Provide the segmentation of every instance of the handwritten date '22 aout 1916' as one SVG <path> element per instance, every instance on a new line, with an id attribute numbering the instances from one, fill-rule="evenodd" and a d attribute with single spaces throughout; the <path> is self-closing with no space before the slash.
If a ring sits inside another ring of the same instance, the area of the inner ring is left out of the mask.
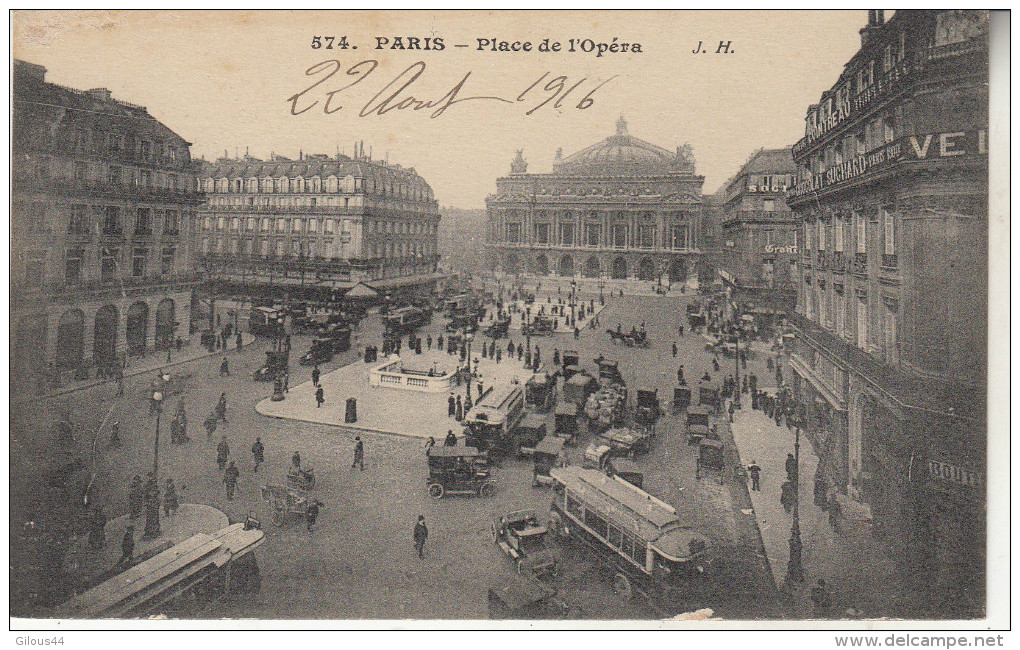
<path id="1" fill-rule="evenodd" d="M 453 105 L 469 101 L 486 100 L 509 104 L 523 103 L 529 109 L 524 113 L 529 116 L 544 107 L 560 109 L 565 106 L 583 110 L 593 105 L 595 93 L 615 77 L 615 75 L 597 83 L 585 77 L 575 81 L 564 75 L 554 76 L 549 71 L 534 80 L 514 99 L 491 95 L 465 95 L 465 87 L 473 72 L 468 71 L 439 98 L 423 98 L 412 93 L 411 89 L 427 69 L 427 65 L 420 61 L 409 66 L 382 86 L 359 110 L 359 117 L 381 116 L 394 111 L 423 111 L 431 118 L 439 118 Z M 314 83 L 288 98 L 291 115 L 299 115 L 321 104 L 324 114 L 332 114 L 342 109 L 341 93 L 364 82 L 370 77 L 380 77 L 375 72 L 379 65 L 379 61 L 368 59 L 355 64 L 345 71 L 346 83 L 334 89 L 319 88 L 342 69 L 340 60 L 330 59 L 318 63 L 305 70 L 305 76 L 321 76 Z M 587 81 L 590 88 L 582 97 L 583 86 Z M 571 103 L 578 97 L 577 104 L 566 104 L 569 95 Z"/>

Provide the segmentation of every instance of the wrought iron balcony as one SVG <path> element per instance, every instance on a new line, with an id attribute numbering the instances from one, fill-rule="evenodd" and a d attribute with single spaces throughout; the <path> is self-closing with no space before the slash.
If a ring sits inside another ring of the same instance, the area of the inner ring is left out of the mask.
<path id="1" fill-rule="evenodd" d="M 898 268 L 898 260 L 896 254 L 883 254 L 881 260 L 881 266 L 885 269 L 889 269 L 894 270 Z"/>

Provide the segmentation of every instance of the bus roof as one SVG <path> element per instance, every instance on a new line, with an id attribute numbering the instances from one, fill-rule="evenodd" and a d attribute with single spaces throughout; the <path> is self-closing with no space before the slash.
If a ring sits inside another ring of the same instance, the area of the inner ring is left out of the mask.
<path id="1" fill-rule="evenodd" d="M 152 601 L 163 602 L 164 596 L 189 587 L 192 578 L 223 566 L 232 559 L 247 554 L 263 542 L 263 533 L 259 530 L 243 531 L 243 524 L 238 523 L 211 534 L 199 533 L 79 595 L 59 608 L 62 614 L 76 618 L 113 618 L 129 616 L 134 609 Z"/>
<path id="2" fill-rule="evenodd" d="M 486 456 L 485 452 L 480 451 L 476 448 L 467 446 L 437 446 L 430 447 L 428 454 L 431 457 L 475 457 Z"/>
<path id="3" fill-rule="evenodd" d="M 603 472 L 574 466 L 551 469 L 550 475 L 572 492 L 620 525 L 636 533 L 645 541 L 654 541 L 670 531 L 680 526 L 681 521 L 675 509 L 644 491 L 622 480 L 608 477 Z"/>

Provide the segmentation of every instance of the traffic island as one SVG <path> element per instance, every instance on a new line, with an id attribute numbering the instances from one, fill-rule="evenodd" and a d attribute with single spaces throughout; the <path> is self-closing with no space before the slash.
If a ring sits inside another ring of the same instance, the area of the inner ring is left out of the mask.
<path id="1" fill-rule="evenodd" d="M 291 387 L 284 400 L 275 402 L 268 398 L 256 404 L 255 411 L 264 416 L 330 425 L 347 429 L 406 436 L 441 441 L 451 429 L 458 435 L 463 426 L 447 413 L 449 395 L 460 395 L 463 404 L 468 385 L 454 381 L 440 391 L 428 391 L 428 384 L 449 381 L 448 370 L 459 365 L 460 356 L 434 350 L 423 350 L 421 355 L 409 352 L 369 363 L 357 361 L 320 377 L 324 401 L 320 407 L 316 399 L 317 388 L 310 382 Z M 522 362 L 505 358 L 499 363 L 473 352 L 472 357 L 477 361 L 478 377 L 471 382 L 471 402 L 478 402 L 477 386 L 480 382 L 484 389 L 508 385 L 515 380 L 523 387 L 533 373 L 523 367 Z M 347 422 L 347 400 L 356 399 L 356 422 Z M 406 373 L 393 372 L 401 368 L 415 371 Z M 428 371 L 434 368 L 435 372 L 429 378 Z"/>

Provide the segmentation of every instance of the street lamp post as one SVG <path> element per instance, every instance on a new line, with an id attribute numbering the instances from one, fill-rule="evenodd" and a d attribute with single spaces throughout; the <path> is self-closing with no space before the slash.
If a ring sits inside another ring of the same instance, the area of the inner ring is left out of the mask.
<path id="1" fill-rule="evenodd" d="M 733 405 L 735 409 L 741 409 L 741 396 L 740 373 L 740 350 L 739 346 L 740 338 L 740 330 L 738 329 L 738 325 L 734 324 L 734 331 L 735 357 L 736 384 Z"/>
<path id="2" fill-rule="evenodd" d="M 787 582 L 803 582 L 804 578 L 802 563 L 802 543 L 799 522 L 799 466 L 800 434 L 802 421 L 798 420 L 795 426 L 795 453 L 796 473 L 793 478 L 794 498 L 793 521 L 791 528 L 791 536 L 789 542 L 790 555 L 788 565 Z"/>
<path id="3" fill-rule="evenodd" d="M 160 536 L 161 532 L 159 519 L 158 478 L 159 439 L 160 429 L 160 420 L 164 396 L 160 389 L 155 389 L 152 395 L 152 399 L 157 416 L 155 434 L 152 480 L 155 487 L 154 494 L 146 493 L 146 518 L 143 537 L 147 539 L 154 539 Z"/>
<path id="4" fill-rule="evenodd" d="M 467 345 L 467 355 L 466 357 L 468 370 L 466 388 L 466 396 L 469 401 L 471 398 L 471 387 L 472 367 L 471 346 L 473 338 L 473 334 L 469 332 L 465 334 L 464 339 Z"/>

